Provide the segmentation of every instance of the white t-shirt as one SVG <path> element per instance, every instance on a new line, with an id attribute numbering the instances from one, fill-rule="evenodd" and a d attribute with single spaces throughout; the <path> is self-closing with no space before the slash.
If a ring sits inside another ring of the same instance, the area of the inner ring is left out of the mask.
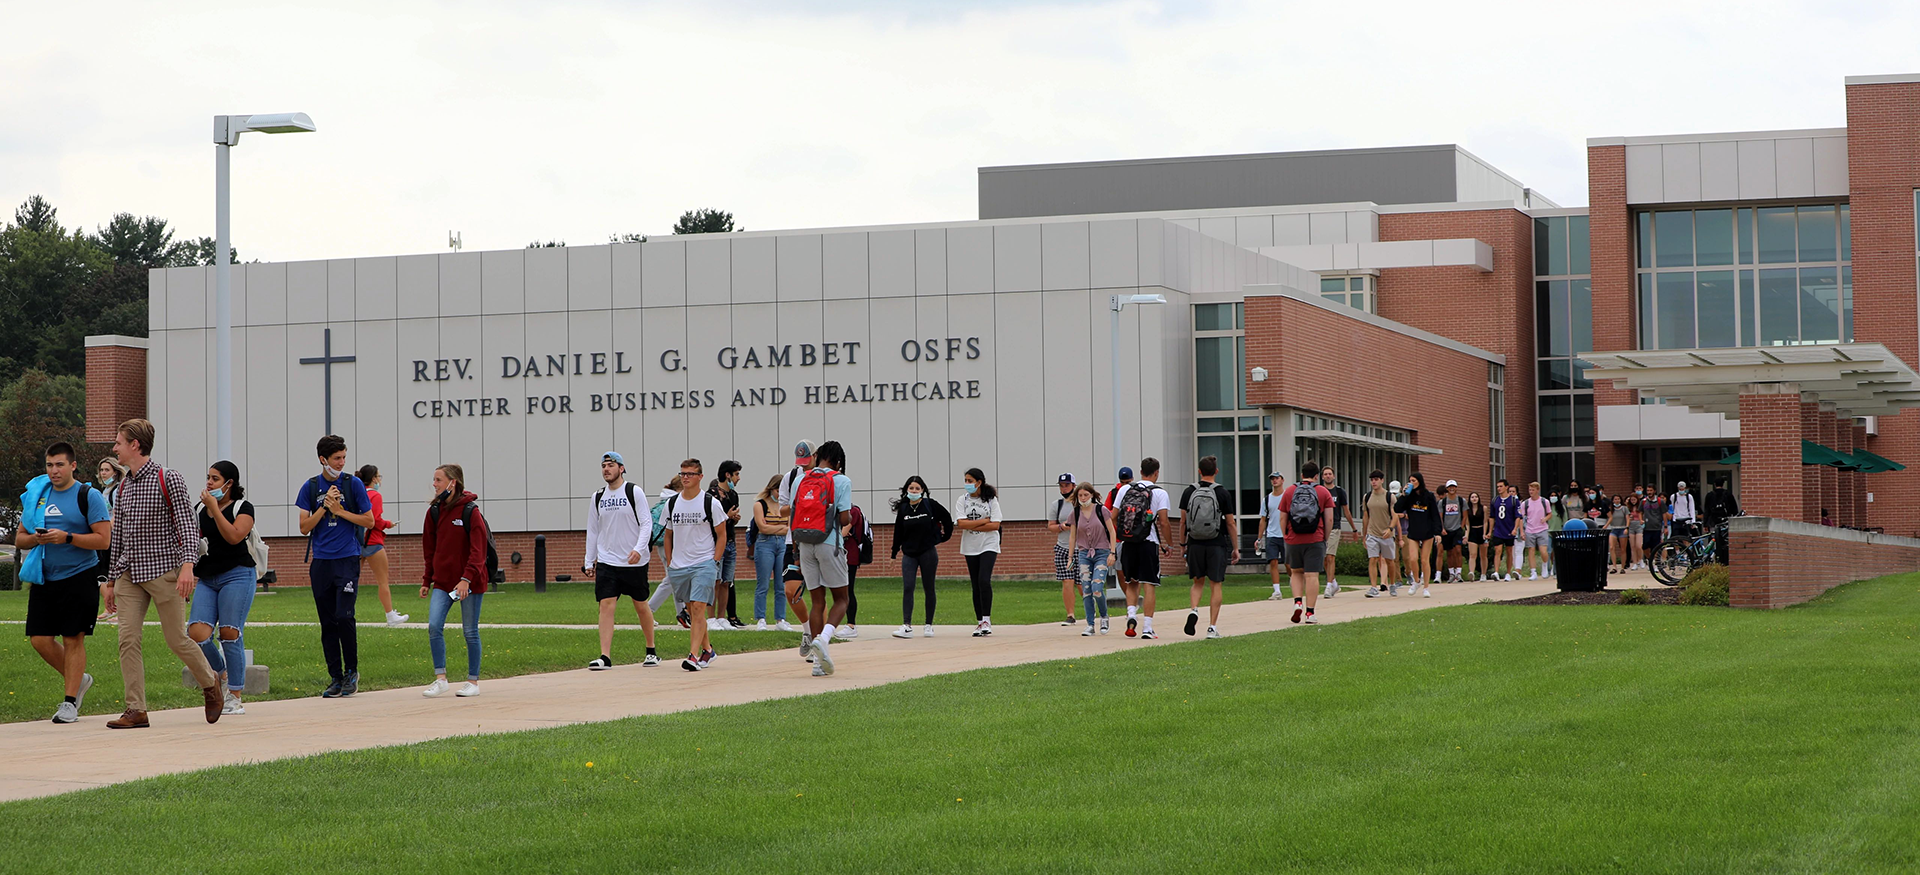
<path id="1" fill-rule="evenodd" d="M 1288 509 L 1282 507 L 1281 503 L 1283 496 L 1270 493 L 1264 497 L 1264 512 L 1267 519 L 1264 537 L 1277 538 L 1285 538 Z"/>
<path id="2" fill-rule="evenodd" d="M 637 567 L 646 565 L 649 560 L 649 542 L 652 529 L 650 508 L 645 506 L 644 490 L 635 486 L 634 499 L 644 505 L 638 508 L 631 507 L 625 488 L 631 484 L 624 483 L 618 487 L 607 487 L 596 503 L 591 496 L 586 538 L 586 555 L 589 561 L 619 567 Z M 627 560 L 632 551 L 640 553 L 640 562 L 630 565 Z"/>
<path id="3" fill-rule="evenodd" d="M 673 549 L 669 568 L 687 568 L 715 561 L 715 545 L 714 524 L 724 524 L 727 520 L 726 511 L 720 501 L 706 492 L 691 499 L 677 495 L 671 500 L 667 521 Z"/>
<path id="4" fill-rule="evenodd" d="M 794 492 L 805 476 L 807 470 L 798 466 L 794 466 L 782 477 L 777 499 L 777 507 L 791 507 L 794 499 Z M 785 537 L 785 543 L 790 546 L 794 544 L 791 527 Z"/>
<path id="5" fill-rule="evenodd" d="M 1075 506 L 1072 495 L 1064 496 L 1055 495 L 1049 505 L 1049 518 L 1058 523 L 1064 524 L 1070 527 L 1057 534 L 1057 546 L 1064 548 L 1070 546 L 1070 540 L 1072 533 L 1071 527 L 1074 521 L 1074 512 Z"/>
<path id="6" fill-rule="evenodd" d="M 1152 490 L 1150 509 L 1150 515 L 1157 516 L 1171 509 L 1171 502 L 1167 492 L 1149 480 L 1137 480 L 1115 496 L 1115 510 L 1117 514 L 1127 495 L 1135 486 Z M 1148 542 L 1159 544 L 1158 532 L 1159 526 L 1157 518 L 1149 529 Z"/>
<path id="7" fill-rule="evenodd" d="M 967 494 L 959 500 L 955 512 L 955 519 L 986 519 L 1001 523 L 1004 519 L 997 497 L 989 501 L 983 501 L 975 495 Z M 961 555 L 977 555 L 988 552 L 999 552 L 1001 548 L 1001 534 L 999 530 L 987 531 L 961 530 Z"/>
<path id="8" fill-rule="evenodd" d="M 1694 499 L 1690 492 L 1680 492 L 1673 495 L 1670 500 L 1669 510 L 1674 520 L 1679 521 L 1683 520 L 1690 521 L 1695 517 L 1697 512 Z"/>

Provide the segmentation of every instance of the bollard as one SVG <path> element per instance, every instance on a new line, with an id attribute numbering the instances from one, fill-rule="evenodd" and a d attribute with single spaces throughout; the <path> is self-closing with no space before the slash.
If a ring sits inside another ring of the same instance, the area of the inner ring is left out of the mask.
<path id="1" fill-rule="evenodd" d="M 546 569 L 547 552 L 546 547 L 546 536 L 543 534 L 534 536 L 534 566 L 535 584 L 534 589 L 536 593 L 545 593 L 547 584 Z"/>

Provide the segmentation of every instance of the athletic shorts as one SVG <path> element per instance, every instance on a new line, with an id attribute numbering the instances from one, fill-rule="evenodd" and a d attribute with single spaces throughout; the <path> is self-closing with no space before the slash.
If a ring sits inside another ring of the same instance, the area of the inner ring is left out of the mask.
<path id="1" fill-rule="evenodd" d="M 1128 580 L 1156 586 L 1160 584 L 1160 545 L 1151 541 L 1122 542 L 1120 553 L 1120 565 Z"/>
<path id="2" fill-rule="evenodd" d="M 1444 531 L 1441 536 L 1441 546 L 1443 550 L 1451 550 L 1457 548 L 1463 542 L 1464 536 L 1463 530 L 1453 530 L 1449 531 Z"/>
<path id="3" fill-rule="evenodd" d="M 41 584 L 26 584 L 28 595 L 25 635 L 29 637 L 58 637 L 89 636 L 94 633 L 100 598 L 96 567 L 89 567 L 80 573 L 70 577 Z"/>
<path id="4" fill-rule="evenodd" d="M 1528 548 L 1547 549 L 1551 547 L 1552 537 L 1551 531 L 1543 531 L 1539 532 L 1524 532 L 1524 546 Z"/>
<path id="5" fill-rule="evenodd" d="M 714 601 L 718 567 L 712 560 L 681 568 L 669 568 L 667 572 L 667 583 L 682 602 L 700 602 L 711 606 Z"/>
<path id="6" fill-rule="evenodd" d="M 1367 555 L 1370 560 L 1375 558 L 1393 560 L 1397 560 L 1397 545 L 1394 539 L 1389 536 L 1368 535 L 1364 538 Z"/>
<path id="7" fill-rule="evenodd" d="M 1342 538 L 1342 530 L 1338 525 L 1334 525 L 1326 534 L 1325 545 L 1326 552 L 1330 555 L 1334 554 L 1337 550 Z"/>
<path id="8" fill-rule="evenodd" d="M 1477 545 L 1486 543 L 1486 537 L 1483 531 L 1478 533 L 1469 531 L 1466 539 L 1467 543 Z"/>
<path id="9" fill-rule="evenodd" d="M 1077 569 L 1068 547 L 1056 543 L 1054 551 L 1054 564 L 1057 581 L 1077 581 Z"/>
<path id="10" fill-rule="evenodd" d="M 799 564 L 798 543 L 788 542 L 786 546 L 785 561 L 786 568 L 782 580 L 784 581 L 801 582 L 805 579 L 801 572 Z"/>
<path id="11" fill-rule="evenodd" d="M 848 587 L 850 578 L 846 551 L 841 545 L 829 543 L 809 544 L 798 544 L 799 562 L 802 571 L 805 588 L 809 591 L 822 588 L 834 589 Z"/>
<path id="12" fill-rule="evenodd" d="M 596 600 L 617 598 L 624 595 L 637 602 L 645 602 L 650 594 L 649 565 L 630 566 L 616 566 L 598 561 L 595 565 L 595 588 Z"/>
<path id="13" fill-rule="evenodd" d="M 1287 544 L 1288 569 L 1317 572 L 1324 567 L 1326 541 L 1316 541 L 1307 543 Z"/>
<path id="14" fill-rule="evenodd" d="M 1197 545 L 1189 544 L 1186 548 L 1187 574 L 1197 581 L 1204 579 L 1224 583 L 1229 547 L 1214 545 Z"/>
<path id="15" fill-rule="evenodd" d="M 1515 543 L 1514 537 L 1500 537 L 1496 536 L 1491 538 L 1491 542 L 1494 547 L 1501 548 L 1512 547 Z"/>
<path id="16" fill-rule="evenodd" d="M 1264 539 L 1266 558 L 1271 562 L 1279 563 L 1284 561 L 1286 554 L 1284 538 L 1280 537 L 1269 536 Z"/>

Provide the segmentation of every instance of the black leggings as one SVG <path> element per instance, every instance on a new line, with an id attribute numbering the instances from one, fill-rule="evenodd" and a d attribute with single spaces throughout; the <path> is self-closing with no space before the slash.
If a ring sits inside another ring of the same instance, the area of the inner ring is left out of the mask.
<path id="1" fill-rule="evenodd" d="M 974 608 L 977 620 L 990 616 L 993 598 L 992 581 L 992 571 L 998 556 L 998 552 L 985 552 L 975 555 L 965 556 L 971 582 Z"/>
<path id="2" fill-rule="evenodd" d="M 901 565 L 903 585 L 903 625 L 912 625 L 915 596 L 914 579 L 917 572 L 923 579 L 926 625 L 933 626 L 936 606 L 935 582 L 938 563 L 938 553 L 930 548 L 921 554 L 906 554 L 901 557 Z"/>
<path id="3" fill-rule="evenodd" d="M 844 619 L 844 624 L 850 626 L 857 624 L 857 600 L 855 583 L 858 567 L 849 567 L 847 583 L 848 607 Z"/>

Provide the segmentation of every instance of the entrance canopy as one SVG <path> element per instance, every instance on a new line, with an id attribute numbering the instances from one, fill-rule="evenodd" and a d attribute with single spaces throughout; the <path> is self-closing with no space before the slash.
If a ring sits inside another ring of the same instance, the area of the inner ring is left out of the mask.
<path id="1" fill-rule="evenodd" d="M 1803 393 L 1833 404 L 1841 416 L 1891 415 L 1906 407 L 1920 406 L 1920 375 L 1880 343 L 1850 343 L 1818 345 L 1580 353 L 1578 357 L 1591 364 L 1586 373 L 1594 381 L 1611 380 L 1616 388 L 1634 390 L 1698 412 L 1716 412 L 1738 419 L 1741 387 L 1757 383 L 1797 383 Z"/>
<path id="2" fill-rule="evenodd" d="M 1327 441 L 1415 455 L 1440 455 L 1443 451 L 1439 449 L 1364 435 L 1351 432 L 1329 429 L 1296 431 L 1295 438 Z"/>

